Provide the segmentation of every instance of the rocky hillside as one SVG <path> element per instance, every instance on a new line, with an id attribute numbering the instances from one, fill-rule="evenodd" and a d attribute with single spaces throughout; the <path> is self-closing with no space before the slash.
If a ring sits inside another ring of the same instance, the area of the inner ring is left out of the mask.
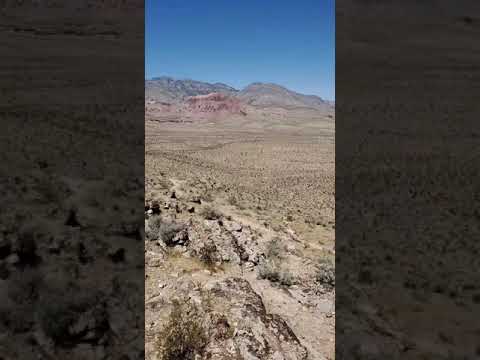
<path id="1" fill-rule="evenodd" d="M 253 83 L 238 93 L 238 97 L 245 102 L 256 107 L 266 108 L 269 107 L 292 108 L 310 108 L 322 110 L 328 109 L 331 105 L 330 103 L 317 96 L 311 95 L 304 95 L 290 90 L 277 84 L 267 83 Z"/>
<path id="2" fill-rule="evenodd" d="M 209 83 L 191 80 L 179 80 L 168 77 L 158 77 L 145 81 L 145 93 L 146 99 L 167 102 L 180 102 L 189 97 L 214 93 L 233 94 L 239 91 L 227 85 L 220 83 L 211 84 Z"/>

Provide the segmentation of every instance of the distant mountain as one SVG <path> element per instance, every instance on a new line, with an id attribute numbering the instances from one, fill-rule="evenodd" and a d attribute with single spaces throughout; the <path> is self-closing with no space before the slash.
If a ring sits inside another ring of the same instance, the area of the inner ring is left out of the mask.
<path id="1" fill-rule="evenodd" d="M 241 91 L 222 83 L 209 83 L 191 80 L 180 80 L 169 77 L 158 77 L 145 81 L 145 95 L 147 100 L 168 103 L 182 103 L 191 97 L 216 93 L 238 98 L 242 103 L 259 108 L 268 108 L 277 107 L 287 109 L 306 108 L 320 110 L 331 110 L 334 106 L 332 102 L 324 100 L 318 96 L 301 94 L 290 90 L 277 84 L 256 82 L 249 85 Z"/>
<path id="2" fill-rule="evenodd" d="M 253 106 L 263 108 L 271 107 L 292 108 L 301 108 L 326 109 L 331 106 L 330 103 L 315 95 L 306 95 L 295 92 L 276 84 L 268 83 L 252 83 L 236 95 L 246 103 Z"/>
<path id="3" fill-rule="evenodd" d="M 145 95 L 147 99 L 154 99 L 158 101 L 169 102 L 180 102 L 191 96 L 206 95 L 212 93 L 218 93 L 232 95 L 239 91 L 225 84 L 219 83 L 212 84 L 205 82 L 190 80 L 180 80 L 169 77 L 157 77 L 150 80 L 146 80 L 145 85 Z"/>

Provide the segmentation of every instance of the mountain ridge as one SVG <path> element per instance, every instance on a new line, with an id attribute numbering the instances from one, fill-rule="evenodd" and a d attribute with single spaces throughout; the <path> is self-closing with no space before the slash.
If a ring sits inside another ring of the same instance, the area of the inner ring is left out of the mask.
<path id="1" fill-rule="evenodd" d="M 157 101 L 171 103 L 180 103 L 185 101 L 192 96 L 206 95 L 214 93 L 222 94 L 237 98 L 246 104 L 259 108 L 309 108 L 319 110 L 326 110 L 334 106 L 334 102 L 323 99 L 316 95 L 308 95 L 293 91 L 281 85 L 269 82 L 253 82 L 241 90 L 220 82 L 211 83 L 189 79 L 178 79 L 167 76 L 160 76 L 145 80 L 145 96 L 148 101 Z"/>

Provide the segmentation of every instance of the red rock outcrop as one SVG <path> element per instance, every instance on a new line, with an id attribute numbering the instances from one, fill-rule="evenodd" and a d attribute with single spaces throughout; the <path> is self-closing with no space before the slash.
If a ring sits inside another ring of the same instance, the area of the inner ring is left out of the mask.
<path id="1" fill-rule="evenodd" d="M 243 105 L 239 99 L 224 94 L 218 93 L 212 93 L 207 95 L 202 95 L 190 97 L 186 99 L 186 104 L 187 110 L 193 113 L 211 113 L 209 114 L 224 113 L 246 115 Z"/>

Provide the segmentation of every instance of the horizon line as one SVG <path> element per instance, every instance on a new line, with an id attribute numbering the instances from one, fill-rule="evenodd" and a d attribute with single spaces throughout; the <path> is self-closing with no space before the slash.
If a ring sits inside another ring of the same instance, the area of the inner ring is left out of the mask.
<path id="1" fill-rule="evenodd" d="M 238 91 L 242 91 L 241 90 L 227 83 L 219 81 L 215 82 L 212 82 L 200 80 L 196 80 L 191 78 L 183 77 L 178 77 L 166 75 L 159 75 L 157 76 L 145 77 L 145 81 L 153 80 L 163 78 L 168 78 L 181 81 L 194 81 L 206 83 L 212 85 L 216 84 L 220 84 L 225 85 L 234 89 Z M 243 89 L 253 84 L 267 84 L 279 86 L 284 88 L 290 91 L 306 96 L 314 96 L 319 98 L 325 101 L 331 102 L 335 102 L 335 97 L 332 99 L 328 99 L 316 94 L 309 94 L 297 91 L 279 83 L 257 81 L 250 83 L 242 88 Z"/>

